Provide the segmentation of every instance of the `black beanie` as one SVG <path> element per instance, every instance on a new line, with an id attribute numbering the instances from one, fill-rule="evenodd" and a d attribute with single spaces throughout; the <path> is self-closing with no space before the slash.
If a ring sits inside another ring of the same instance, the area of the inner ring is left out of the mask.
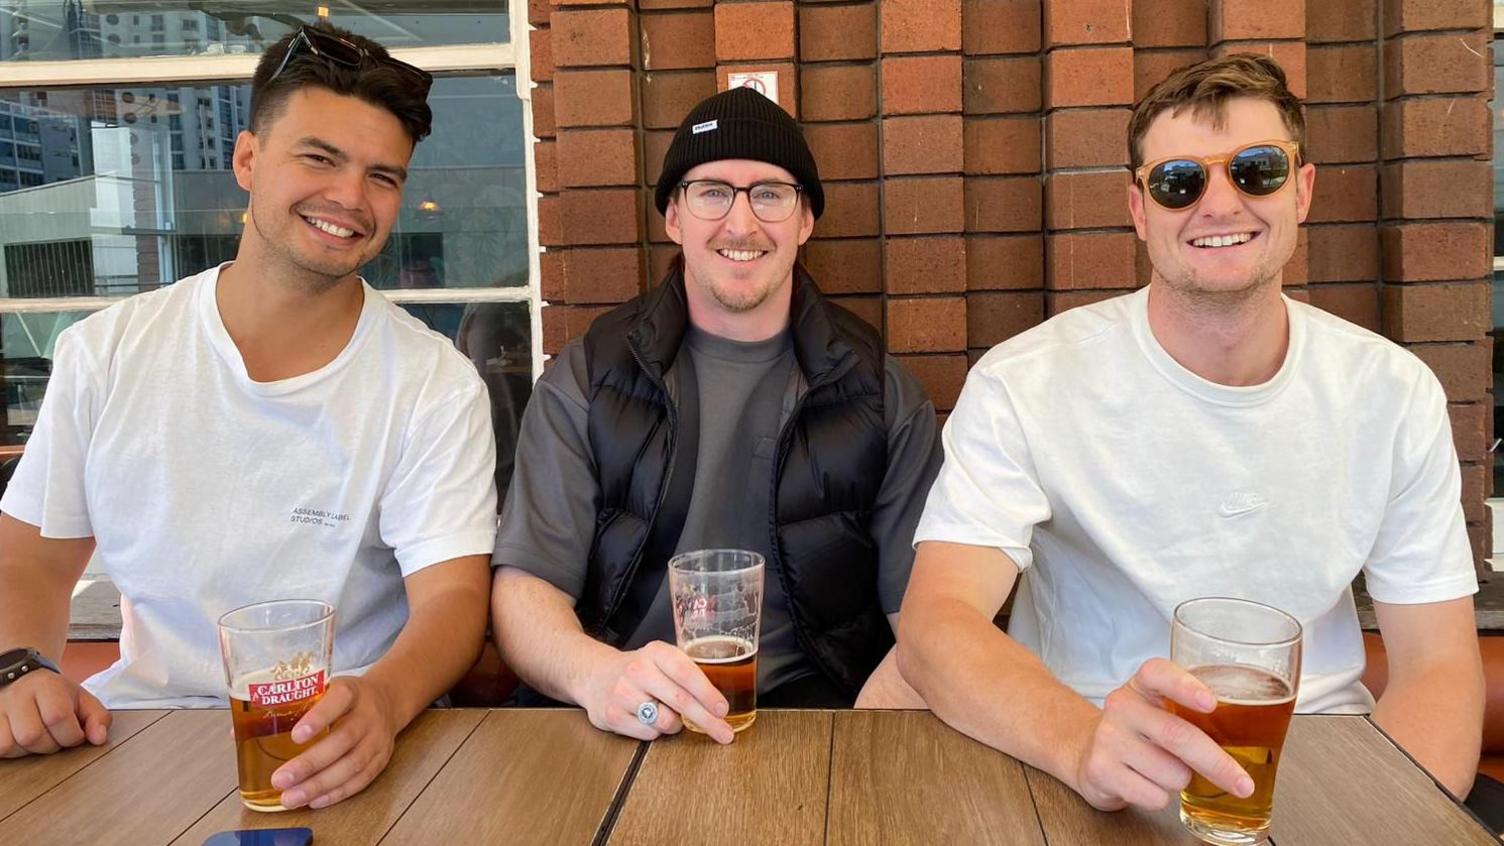
<path id="1" fill-rule="evenodd" d="M 736 87 L 707 98 L 692 109 L 678 128 L 667 153 L 655 192 L 656 207 L 663 214 L 682 177 L 694 167 L 707 162 L 734 159 L 755 160 L 782 167 L 793 176 L 808 199 L 814 217 L 818 219 L 823 212 L 824 196 L 815 161 L 798 125 L 788 113 L 767 97 L 749 88 Z"/>

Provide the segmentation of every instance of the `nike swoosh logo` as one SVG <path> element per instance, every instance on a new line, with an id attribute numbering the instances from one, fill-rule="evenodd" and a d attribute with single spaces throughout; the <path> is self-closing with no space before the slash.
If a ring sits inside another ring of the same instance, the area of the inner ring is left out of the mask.
<path id="1" fill-rule="evenodd" d="M 1268 504 L 1268 500 L 1258 494 L 1248 493 L 1236 493 L 1229 496 L 1218 508 L 1218 514 L 1223 517 L 1231 518 L 1250 513 L 1261 509 Z"/>

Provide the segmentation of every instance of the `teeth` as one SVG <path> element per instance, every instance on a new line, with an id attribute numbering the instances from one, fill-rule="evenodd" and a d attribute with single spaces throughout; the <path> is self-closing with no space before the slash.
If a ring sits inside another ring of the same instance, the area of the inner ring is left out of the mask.
<path id="1" fill-rule="evenodd" d="M 1236 245 L 1248 242 L 1253 237 L 1252 233 L 1237 233 L 1235 234 L 1207 236 L 1194 239 L 1192 245 L 1198 247 L 1209 247 L 1216 248 Z"/>
<path id="2" fill-rule="evenodd" d="M 750 261 L 755 259 L 762 255 L 762 251 L 726 250 L 717 250 L 718 254 L 733 261 L 742 262 Z"/>
<path id="3" fill-rule="evenodd" d="M 343 238 L 348 238 L 354 234 L 354 230 L 343 228 L 319 219 L 305 217 L 305 220 L 315 227 L 327 233 Z"/>

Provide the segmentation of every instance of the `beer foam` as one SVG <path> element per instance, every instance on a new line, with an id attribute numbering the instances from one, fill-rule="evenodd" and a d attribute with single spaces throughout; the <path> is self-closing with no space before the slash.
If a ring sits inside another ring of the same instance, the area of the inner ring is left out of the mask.
<path id="1" fill-rule="evenodd" d="M 1229 704 L 1250 705 L 1280 704 L 1294 699 L 1294 693 L 1289 683 L 1264 669 L 1250 666 L 1233 664 L 1229 665 L 1209 665 L 1192 668 L 1188 671 L 1210 688 L 1220 702 Z"/>
<path id="2" fill-rule="evenodd" d="M 749 640 L 732 636 L 709 636 L 693 640 L 683 648 L 697 664 L 721 664 L 743 661 L 756 655 L 757 647 Z"/>

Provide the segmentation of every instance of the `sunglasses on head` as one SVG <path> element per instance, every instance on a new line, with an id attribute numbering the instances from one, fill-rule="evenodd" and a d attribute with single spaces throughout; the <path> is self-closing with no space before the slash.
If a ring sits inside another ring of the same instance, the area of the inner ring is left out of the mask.
<path id="1" fill-rule="evenodd" d="M 1228 154 L 1203 158 L 1191 156 L 1173 156 L 1147 163 L 1137 169 L 1135 179 L 1157 205 L 1170 210 L 1184 210 L 1196 204 L 1206 192 L 1213 165 L 1223 165 L 1228 179 L 1239 192 L 1252 197 L 1265 197 L 1277 193 L 1289 182 L 1292 172 L 1299 164 L 1299 145 L 1293 141 L 1271 140 L 1244 145 Z"/>
<path id="2" fill-rule="evenodd" d="M 388 68 L 400 74 L 414 84 L 420 86 L 424 96 L 429 92 L 434 78 L 430 73 L 406 62 L 390 57 L 377 57 L 361 46 L 332 33 L 303 24 L 288 47 L 280 64 L 268 81 L 275 80 L 286 68 L 293 57 L 305 52 L 336 64 L 358 70 L 368 62 L 371 66 Z"/>

